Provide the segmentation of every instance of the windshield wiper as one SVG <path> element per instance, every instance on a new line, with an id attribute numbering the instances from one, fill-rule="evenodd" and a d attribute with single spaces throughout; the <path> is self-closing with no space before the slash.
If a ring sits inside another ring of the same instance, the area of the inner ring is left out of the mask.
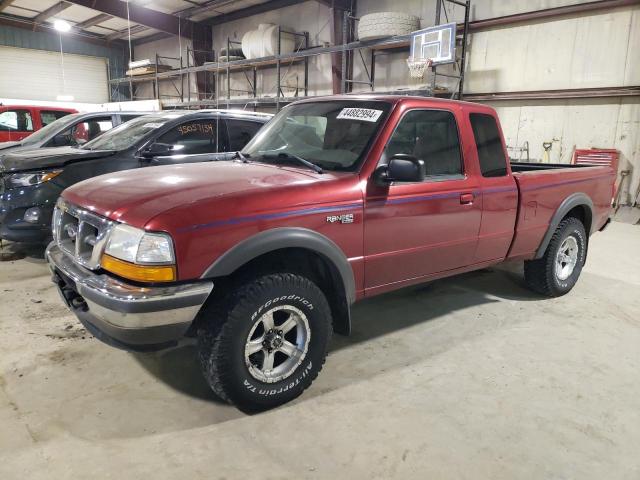
<path id="1" fill-rule="evenodd" d="M 241 151 L 236 151 L 232 159 L 237 159 L 241 160 L 246 163 L 248 161 L 248 157 L 241 153 Z"/>
<path id="2" fill-rule="evenodd" d="M 320 166 L 313 163 L 303 158 L 293 154 L 286 152 L 276 152 L 272 153 L 262 153 L 262 156 L 267 159 L 276 159 L 281 158 L 292 159 L 313 170 L 317 173 L 322 174 L 323 170 Z"/>

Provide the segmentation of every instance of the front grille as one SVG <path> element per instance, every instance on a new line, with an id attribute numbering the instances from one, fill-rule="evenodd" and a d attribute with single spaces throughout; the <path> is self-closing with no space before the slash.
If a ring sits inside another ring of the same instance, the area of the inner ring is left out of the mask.
<path id="1" fill-rule="evenodd" d="M 114 222 L 63 201 L 59 201 L 55 208 L 53 218 L 52 227 L 54 239 L 61 250 L 73 258 L 76 262 L 85 267 L 94 270 L 100 268 L 100 259 L 104 250 L 109 233 L 114 226 Z"/>

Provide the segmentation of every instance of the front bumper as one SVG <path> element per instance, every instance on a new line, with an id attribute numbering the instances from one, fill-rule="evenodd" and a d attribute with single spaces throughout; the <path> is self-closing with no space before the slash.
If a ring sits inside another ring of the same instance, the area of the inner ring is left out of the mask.
<path id="1" fill-rule="evenodd" d="M 171 286 L 143 287 L 128 284 L 104 274 L 97 274 L 78 265 L 53 243 L 47 248 L 46 256 L 56 284 L 63 299 L 68 306 L 91 333 L 99 339 L 113 346 L 127 350 L 142 351 L 156 350 L 175 345 L 185 334 L 213 289 L 213 283 L 209 281 Z"/>

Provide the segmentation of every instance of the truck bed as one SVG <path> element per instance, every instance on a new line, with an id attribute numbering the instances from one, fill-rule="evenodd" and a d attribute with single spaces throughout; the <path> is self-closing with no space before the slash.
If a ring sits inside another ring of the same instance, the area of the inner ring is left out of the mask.
<path id="1" fill-rule="evenodd" d="M 511 162 L 511 169 L 514 174 L 519 173 L 535 171 L 551 170 L 564 169 L 574 169 L 589 168 L 592 166 L 583 164 L 579 165 L 569 164 L 547 163 L 521 162 Z"/>
<path id="2" fill-rule="evenodd" d="M 592 233 L 600 229 L 607 220 L 610 212 L 616 173 L 610 167 L 560 164 L 525 163 L 515 162 L 510 165 L 518 188 L 520 200 L 516 224 L 514 239 L 508 255 L 509 259 L 528 259 L 534 257 L 558 208 L 569 198 L 577 194 L 585 194 L 593 204 L 593 215 L 591 219 L 585 218 L 587 233 Z"/>

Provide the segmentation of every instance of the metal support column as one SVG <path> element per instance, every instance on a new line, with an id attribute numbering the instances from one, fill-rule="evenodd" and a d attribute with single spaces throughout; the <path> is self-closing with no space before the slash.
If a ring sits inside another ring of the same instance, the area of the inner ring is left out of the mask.
<path id="1" fill-rule="evenodd" d="M 343 11 L 342 36 L 342 43 L 341 68 L 341 93 L 343 94 L 347 93 L 347 84 L 346 80 L 347 74 L 347 49 L 346 47 L 348 43 L 348 25 L 350 14 L 348 11 Z"/>
<path id="2" fill-rule="evenodd" d="M 277 54 L 276 71 L 276 112 L 280 110 L 280 103 L 281 81 L 281 62 L 280 58 L 281 52 L 281 36 L 282 32 L 280 26 L 278 26 L 278 36 L 277 49 L 276 56 Z"/>
<path id="3" fill-rule="evenodd" d="M 308 80 L 309 74 L 309 57 L 305 57 L 304 62 L 304 95 L 308 97 L 308 88 L 309 84 Z M 309 32 L 304 32 L 304 48 L 307 49 L 309 48 Z"/>
<path id="4" fill-rule="evenodd" d="M 230 40 L 227 36 L 227 49 L 226 53 L 227 59 L 226 72 L 227 94 L 227 102 L 226 107 L 229 108 L 231 96 L 231 92 L 230 69 L 229 63 L 230 55 Z"/>
<path id="5" fill-rule="evenodd" d="M 444 0 L 436 0 L 436 8 L 435 25 L 441 25 L 441 16 L 442 4 Z M 436 87 L 437 67 L 433 65 L 431 69 L 433 74 L 432 78 L 431 89 L 431 95 L 435 95 L 434 94 Z"/>
<path id="6" fill-rule="evenodd" d="M 458 99 L 462 101 L 464 89 L 464 84 L 466 64 L 466 53 L 468 40 L 469 22 L 470 6 L 471 0 L 466 0 L 465 5 L 465 13 L 463 30 L 462 43 L 462 48 L 460 62 L 460 75 L 458 93 Z"/>

